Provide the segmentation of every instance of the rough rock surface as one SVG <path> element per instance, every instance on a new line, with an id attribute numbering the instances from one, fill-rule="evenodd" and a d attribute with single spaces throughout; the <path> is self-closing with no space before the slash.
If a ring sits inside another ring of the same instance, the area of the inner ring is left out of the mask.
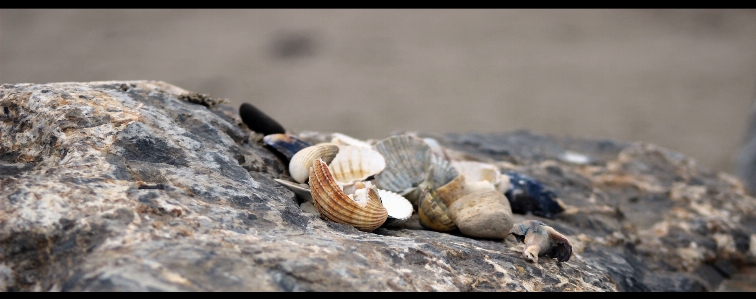
<path id="1" fill-rule="evenodd" d="M 557 194 L 568 208 L 553 219 L 516 214 L 514 220 L 539 219 L 570 238 L 575 255 L 565 264 L 544 257 L 535 265 L 521 258 L 522 245 L 509 238 L 502 240 L 474 239 L 461 234 L 414 229 L 378 228 L 370 234 L 302 211 L 293 193 L 272 179 L 288 177 L 285 161 L 251 134 L 232 108 L 215 99 L 157 81 L 34 84 L 4 84 L 0 90 L 0 291 L 541 291 L 713 291 L 741 268 L 756 264 L 756 200 L 746 194 L 741 183 L 731 175 L 709 171 L 683 155 L 651 144 L 549 137 L 524 132 L 435 136 L 441 145 L 482 161 L 494 162 L 504 170 L 521 172 L 538 180 Z"/>

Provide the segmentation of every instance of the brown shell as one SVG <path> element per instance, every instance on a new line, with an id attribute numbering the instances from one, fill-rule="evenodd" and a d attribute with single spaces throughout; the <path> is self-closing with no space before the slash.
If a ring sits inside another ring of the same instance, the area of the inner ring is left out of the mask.
<path id="1" fill-rule="evenodd" d="M 455 224 L 450 217 L 446 206 L 433 191 L 426 189 L 426 190 L 421 197 L 418 204 L 418 217 L 421 225 L 428 229 L 441 232 L 451 231 L 457 228 Z"/>
<path id="2" fill-rule="evenodd" d="M 330 220 L 339 223 L 351 225 L 361 231 L 370 232 L 379 227 L 385 222 L 388 217 L 388 213 L 382 203 L 376 187 L 374 186 L 368 188 L 367 192 L 368 200 L 364 206 L 359 204 L 345 193 L 337 183 L 327 164 L 319 158 L 314 161 L 310 170 L 309 182 L 314 205 L 321 215 Z"/>

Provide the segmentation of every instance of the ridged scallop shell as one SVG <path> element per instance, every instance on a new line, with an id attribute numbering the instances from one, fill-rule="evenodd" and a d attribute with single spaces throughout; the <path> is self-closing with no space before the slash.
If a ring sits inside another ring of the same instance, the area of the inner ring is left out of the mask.
<path id="1" fill-rule="evenodd" d="M 434 191 L 426 189 L 420 199 L 418 205 L 418 215 L 420 223 L 425 228 L 436 231 L 443 232 L 451 231 L 457 228 L 455 224 L 450 217 L 446 206 L 436 195 Z"/>
<path id="2" fill-rule="evenodd" d="M 385 227 L 390 227 L 400 225 L 411 217 L 414 211 L 412 204 L 404 197 L 394 192 L 382 189 L 378 189 L 381 200 L 388 213 L 388 217 L 386 221 L 383 225 Z"/>
<path id="3" fill-rule="evenodd" d="M 373 147 L 386 159 L 386 167 L 380 174 L 376 175 L 376 183 L 379 188 L 395 192 L 401 194 L 415 187 L 425 179 L 426 171 L 429 165 L 432 154 L 429 146 L 420 138 L 409 135 L 395 135 L 379 141 Z"/>
<path id="4" fill-rule="evenodd" d="M 437 155 L 433 154 L 431 156 L 431 163 L 430 163 L 433 167 L 433 175 L 434 189 L 447 184 L 459 175 L 458 171 L 451 165 L 449 161 Z"/>
<path id="5" fill-rule="evenodd" d="M 276 134 L 271 134 L 263 136 L 263 142 L 272 147 L 282 154 L 288 159 L 291 160 L 294 155 L 301 150 L 313 145 L 295 136 L 281 133 Z"/>
<path id="6" fill-rule="evenodd" d="M 311 192 L 313 199 L 313 204 L 322 216 L 334 222 L 351 225 L 361 231 L 370 232 L 379 227 L 388 219 L 388 213 L 381 201 L 377 188 L 369 182 L 366 182 L 364 188 L 359 188 L 355 194 L 346 194 L 340 187 L 331 173 L 327 164 L 319 158 L 314 161 L 310 170 L 310 182 Z"/>
<path id="7" fill-rule="evenodd" d="M 335 158 L 339 151 L 339 146 L 331 143 L 322 143 L 307 147 L 294 154 L 289 164 L 289 171 L 290 175 L 296 182 L 305 183 L 309 176 L 309 169 L 315 159 L 322 159 L 326 164 L 331 162 Z"/>
<path id="8" fill-rule="evenodd" d="M 331 162 L 328 167 L 338 182 L 347 184 L 356 181 L 362 181 L 381 172 L 387 166 L 384 157 L 377 151 L 369 147 L 353 146 L 340 146 L 339 152 Z"/>

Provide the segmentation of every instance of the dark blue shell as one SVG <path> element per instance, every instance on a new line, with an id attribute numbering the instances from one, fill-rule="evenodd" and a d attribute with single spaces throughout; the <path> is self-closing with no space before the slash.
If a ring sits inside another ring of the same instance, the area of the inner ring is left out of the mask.
<path id="1" fill-rule="evenodd" d="M 300 139 L 293 135 L 285 134 L 271 134 L 263 137 L 263 141 L 268 145 L 272 147 L 285 156 L 289 160 L 299 151 L 307 147 L 311 146 L 311 144 L 305 141 Z"/>
<path id="2" fill-rule="evenodd" d="M 534 179 L 522 174 L 514 172 L 506 172 L 505 174 L 509 176 L 511 185 L 510 189 L 503 194 L 508 198 L 513 213 L 524 214 L 531 214 L 552 219 L 557 214 L 564 211 L 564 207 L 556 200 L 557 196 L 554 192 L 548 189 L 542 184 Z"/>

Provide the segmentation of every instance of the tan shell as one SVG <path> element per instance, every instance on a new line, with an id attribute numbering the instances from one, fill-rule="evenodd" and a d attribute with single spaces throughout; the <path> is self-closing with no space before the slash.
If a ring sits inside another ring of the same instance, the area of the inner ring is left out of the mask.
<path id="1" fill-rule="evenodd" d="M 372 148 L 372 146 L 370 143 L 352 137 L 341 133 L 331 133 L 331 143 L 333 143 L 342 146 L 356 146 Z"/>
<path id="2" fill-rule="evenodd" d="M 362 192 L 365 196 L 364 201 L 359 202 L 354 199 L 358 194 L 346 194 L 337 183 L 328 166 L 322 159 L 319 158 L 314 161 L 310 171 L 309 182 L 314 205 L 321 215 L 327 219 L 339 223 L 351 225 L 361 231 L 370 232 L 379 227 L 388 219 L 388 213 L 382 203 L 376 187 L 369 182 L 365 183 L 364 188 L 358 188 L 358 192 Z"/>
<path id="3" fill-rule="evenodd" d="M 446 205 L 442 202 L 432 190 L 426 188 L 426 190 L 421 197 L 418 204 L 418 215 L 420 223 L 425 228 L 436 231 L 443 232 L 451 231 L 457 228 L 455 224 L 449 216 Z"/>
<path id="4" fill-rule="evenodd" d="M 289 172 L 291 177 L 298 183 L 304 183 L 308 180 L 309 174 L 309 169 L 315 159 L 322 158 L 327 165 L 335 158 L 339 151 L 339 146 L 331 143 L 322 143 L 304 148 L 293 155 L 289 163 Z"/>
<path id="5" fill-rule="evenodd" d="M 380 172 L 386 167 L 386 163 L 384 157 L 377 151 L 370 147 L 352 146 L 340 146 L 339 152 L 329 165 L 329 168 L 337 181 L 346 184 L 356 181 L 361 181 Z"/>

